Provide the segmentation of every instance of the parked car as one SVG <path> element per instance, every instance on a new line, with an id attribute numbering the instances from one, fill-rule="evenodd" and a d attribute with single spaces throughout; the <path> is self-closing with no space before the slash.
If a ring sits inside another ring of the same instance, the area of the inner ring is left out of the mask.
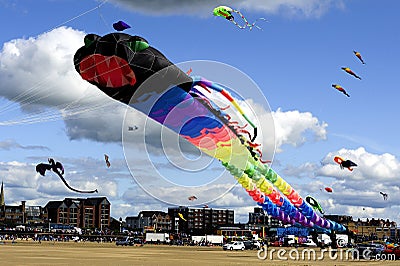
<path id="1" fill-rule="evenodd" d="M 389 248 L 385 248 L 382 253 L 382 254 L 386 254 L 386 255 L 390 254 L 394 254 L 396 259 L 400 259 L 400 246 L 396 246 L 396 247 Z M 387 255 L 386 258 L 388 258 Z"/>
<path id="2" fill-rule="evenodd" d="M 233 242 L 228 243 L 224 245 L 223 246 L 223 250 L 245 250 L 245 246 L 243 242 L 244 241 L 235 241 Z"/>
<path id="3" fill-rule="evenodd" d="M 135 238 L 132 240 L 134 244 L 137 244 L 142 245 L 143 243 L 143 239 L 137 238 Z"/>
<path id="4" fill-rule="evenodd" d="M 317 247 L 317 245 L 312 239 L 308 239 L 300 245 L 303 245 L 301 246 L 312 247 Z"/>
<path id="5" fill-rule="evenodd" d="M 258 241 L 253 240 L 253 247 L 256 249 L 260 249 L 261 247 L 261 243 Z"/>
<path id="6" fill-rule="evenodd" d="M 260 249 L 261 245 L 258 241 L 250 240 L 245 240 L 247 241 L 243 241 L 244 245 L 245 245 L 245 249 L 249 249 L 251 250 L 256 249 Z"/>
<path id="7" fill-rule="evenodd" d="M 133 246 L 134 243 L 133 240 L 128 237 L 127 237 L 123 239 L 121 239 L 116 241 L 116 245 L 119 246 L 119 245 L 124 246 Z"/>
<path id="8" fill-rule="evenodd" d="M 374 243 L 370 243 L 366 244 L 357 244 L 353 251 L 353 258 L 356 259 L 375 259 L 377 254 L 382 254 L 384 250 L 384 246 L 381 244 Z"/>
<path id="9" fill-rule="evenodd" d="M 318 246 L 323 247 L 327 247 L 332 245 L 332 241 L 329 235 L 325 234 L 319 234 L 317 238 L 318 243 L 316 243 Z"/>
<path id="10" fill-rule="evenodd" d="M 282 247 L 283 245 L 283 241 L 276 240 L 271 242 L 270 241 L 270 245 L 274 247 Z"/>

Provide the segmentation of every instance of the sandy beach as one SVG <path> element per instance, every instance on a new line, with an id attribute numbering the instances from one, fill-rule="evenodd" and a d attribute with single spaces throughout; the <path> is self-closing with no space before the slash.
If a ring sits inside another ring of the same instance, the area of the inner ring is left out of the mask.
<path id="1" fill-rule="evenodd" d="M 302 258 L 302 248 L 298 249 L 299 259 L 294 259 L 298 254 L 294 251 L 287 249 L 285 254 L 281 254 L 286 260 L 279 259 L 277 255 L 277 251 L 273 253 L 272 260 L 270 257 L 271 247 L 265 260 L 259 259 L 256 250 L 234 251 L 225 251 L 220 247 L 200 247 L 153 245 L 137 246 L 116 246 L 115 243 L 100 243 L 86 242 L 82 243 L 66 242 L 44 242 L 40 243 L 31 241 L 19 241 L 16 243 L 6 242 L 0 245 L 0 257 L 1 265 L 104 265 L 303 265 L 322 265 L 327 266 L 332 265 L 399 265 L 399 261 L 385 261 L 347 260 L 344 251 L 342 260 L 338 254 L 338 258 L 334 260 L 330 258 L 328 253 L 324 254 L 324 258 L 320 260 L 321 253 L 320 249 L 314 249 L 315 253 L 315 261 L 311 256 L 311 260 L 308 259 L 307 254 Z"/>

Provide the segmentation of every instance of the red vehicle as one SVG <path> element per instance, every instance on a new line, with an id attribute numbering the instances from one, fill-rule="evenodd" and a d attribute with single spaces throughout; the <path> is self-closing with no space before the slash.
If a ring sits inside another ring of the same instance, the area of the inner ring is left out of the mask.
<path id="1" fill-rule="evenodd" d="M 276 247 L 282 247 L 283 246 L 283 242 L 281 241 L 276 240 L 276 241 L 271 242 L 270 245 Z"/>
<path id="2" fill-rule="evenodd" d="M 385 248 L 382 253 L 385 254 L 395 254 L 396 259 L 400 259 L 400 246 L 396 246 L 396 247 L 389 248 Z"/>

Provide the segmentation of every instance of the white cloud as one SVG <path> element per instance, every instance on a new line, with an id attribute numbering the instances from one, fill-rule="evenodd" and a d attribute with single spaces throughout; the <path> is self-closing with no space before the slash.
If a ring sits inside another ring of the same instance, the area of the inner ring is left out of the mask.
<path id="1" fill-rule="evenodd" d="M 16 100 L 23 105 L 25 103 L 33 103 L 48 106 L 56 106 L 70 103 L 82 96 L 87 85 L 79 76 L 74 69 L 73 60 L 73 56 L 76 51 L 83 43 L 84 33 L 70 28 L 62 27 L 40 35 L 35 38 L 23 39 L 15 39 L 4 44 L 0 56 L 0 77 L 2 81 L 1 88 L 1 96 L 5 97 L 10 100 Z"/>
<path id="2" fill-rule="evenodd" d="M 275 130 L 276 146 L 277 152 L 282 151 L 282 146 L 286 144 L 291 145 L 295 147 L 299 146 L 303 144 L 308 140 L 306 134 L 312 132 L 314 140 L 325 140 L 327 134 L 326 127 L 328 126 L 326 122 L 321 122 L 309 112 L 289 111 L 283 112 L 279 107 L 277 111 L 273 112 L 273 116 L 275 125 Z"/>
<path id="3" fill-rule="evenodd" d="M 135 1 L 123 0 L 112 0 L 112 2 L 142 13 L 157 15 L 162 15 L 181 14 L 204 17 L 211 15 L 214 8 L 220 5 L 228 5 L 233 8 L 239 10 L 244 10 L 255 11 L 270 14 L 282 12 L 289 15 L 300 15 L 308 17 L 318 17 L 325 13 L 329 9 L 333 7 L 338 8 L 343 8 L 344 5 L 342 0 L 270 0 L 266 1 L 250 0 L 232 0 L 227 3 L 226 1 L 216 0 L 194 0 L 190 1 L 172 0 L 165 1 L 161 0 L 139 0 Z"/>
<path id="4" fill-rule="evenodd" d="M 318 169 L 318 166 L 316 164 L 308 162 L 305 163 L 299 166 L 288 165 L 282 170 L 282 174 L 285 176 L 294 176 L 298 178 L 299 177 L 313 177 L 315 176 L 314 172 Z"/>
<path id="5" fill-rule="evenodd" d="M 38 145 L 22 145 L 16 142 L 16 141 L 12 139 L 8 139 L 6 140 L 0 141 L 0 150 L 9 150 L 17 148 L 21 149 L 30 150 L 50 150 L 47 147 Z"/>
<path id="6" fill-rule="evenodd" d="M 380 154 L 373 154 L 368 152 L 362 147 L 355 150 L 341 149 L 335 152 L 330 152 L 322 161 L 323 166 L 318 173 L 321 175 L 333 177 L 337 179 L 344 179 L 350 181 L 361 182 L 359 181 L 367 180 L 370 182 L 383 183 L 387 182 L 391 184 L 400 185 L 400 161 L 393 155 L 388 153 Z M 334 156 L 339 156 L 345 159 L 349 159 L 356 163 L 359 166 L 355 167 L 353 172 L 351 172 L 346 169 L 341 170 L 337 164 L 333 160 Z"/>

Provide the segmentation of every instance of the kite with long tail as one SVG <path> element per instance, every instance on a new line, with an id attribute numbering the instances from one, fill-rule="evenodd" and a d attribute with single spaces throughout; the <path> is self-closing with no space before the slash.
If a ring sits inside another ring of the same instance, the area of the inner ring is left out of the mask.
<path id="1" fill-rule="evenodd" d="M 73 191 L 80 193 L 98 193 L 97 189 L 93 190 L 86 191 L 84 190 L 79 190 L 72 187 L 68 184 L 63 176 L 64 172 L 64 168 L 62 164 L 59 162 L 55 162 L 54 159 L 50 158 L 48 160 L 49 164 L 43 163 L 39 163 L 41 164 L 36 165 L 36 170 L 40 175 L 45 176 L 45 172 L 48 170 L 51 170 L 58 175 L 61 180 L 62 180 L 66 187 Z"/>
<path id="2" fill-rule="evenodd" d="M 257 127 L 249 118 L 236 101 L 229 93 L 224 86 L 205 79 L 201 77 L 190 77 L 170 61 L 158 50 L 150 46 L 144 38 L 121 33 L 112 33 L 101 37 L 94 34 L 87 34 L 84 41 L 85 45 L 78 50 L 74 57 L 75 68 L 83 79 L 93 84 L 110 97 L 131 107 L 145 114 L 152 119 L 175 132 L 206 154 L 219 160 L 222 164 L 246 190 L 249 195 L 265 210 L 274 217 L 288 223 L 295 223 L 309 227 L 317 227 L 328 230 L 345 231 L 345 227 L 333 221 L 320 217 L 290 185 L 263 161 L 259 145 L 253 142 L 257 134 Z M 235 121 L 211 100 L 206 95 L 213 90 L 218 92 L 228 101 L 252 128 L 252 133 L 246 130 Z"/>
<path id="3" fill-rule="evenodd" d="M 238 10 L 232 9 L 231 7 L 223 6 L 219 6 L 213 9 L 213 15 L 216 16 L 222 17 L 228 20 L 239 28 L 244 29 L 248 28 L 251 30 L 255 27 L 259 29 L 261 29 L 259 26 L 255 25 L 258 20 L 266 20 L 263 18 L 259 18 L 251 24 L 249 23 L 242 13 Z M 234 17 L 232 13 L 236 13 L 240 16 L 244 23 L 244 25 L 241 25 L 234 20 Z"/>

